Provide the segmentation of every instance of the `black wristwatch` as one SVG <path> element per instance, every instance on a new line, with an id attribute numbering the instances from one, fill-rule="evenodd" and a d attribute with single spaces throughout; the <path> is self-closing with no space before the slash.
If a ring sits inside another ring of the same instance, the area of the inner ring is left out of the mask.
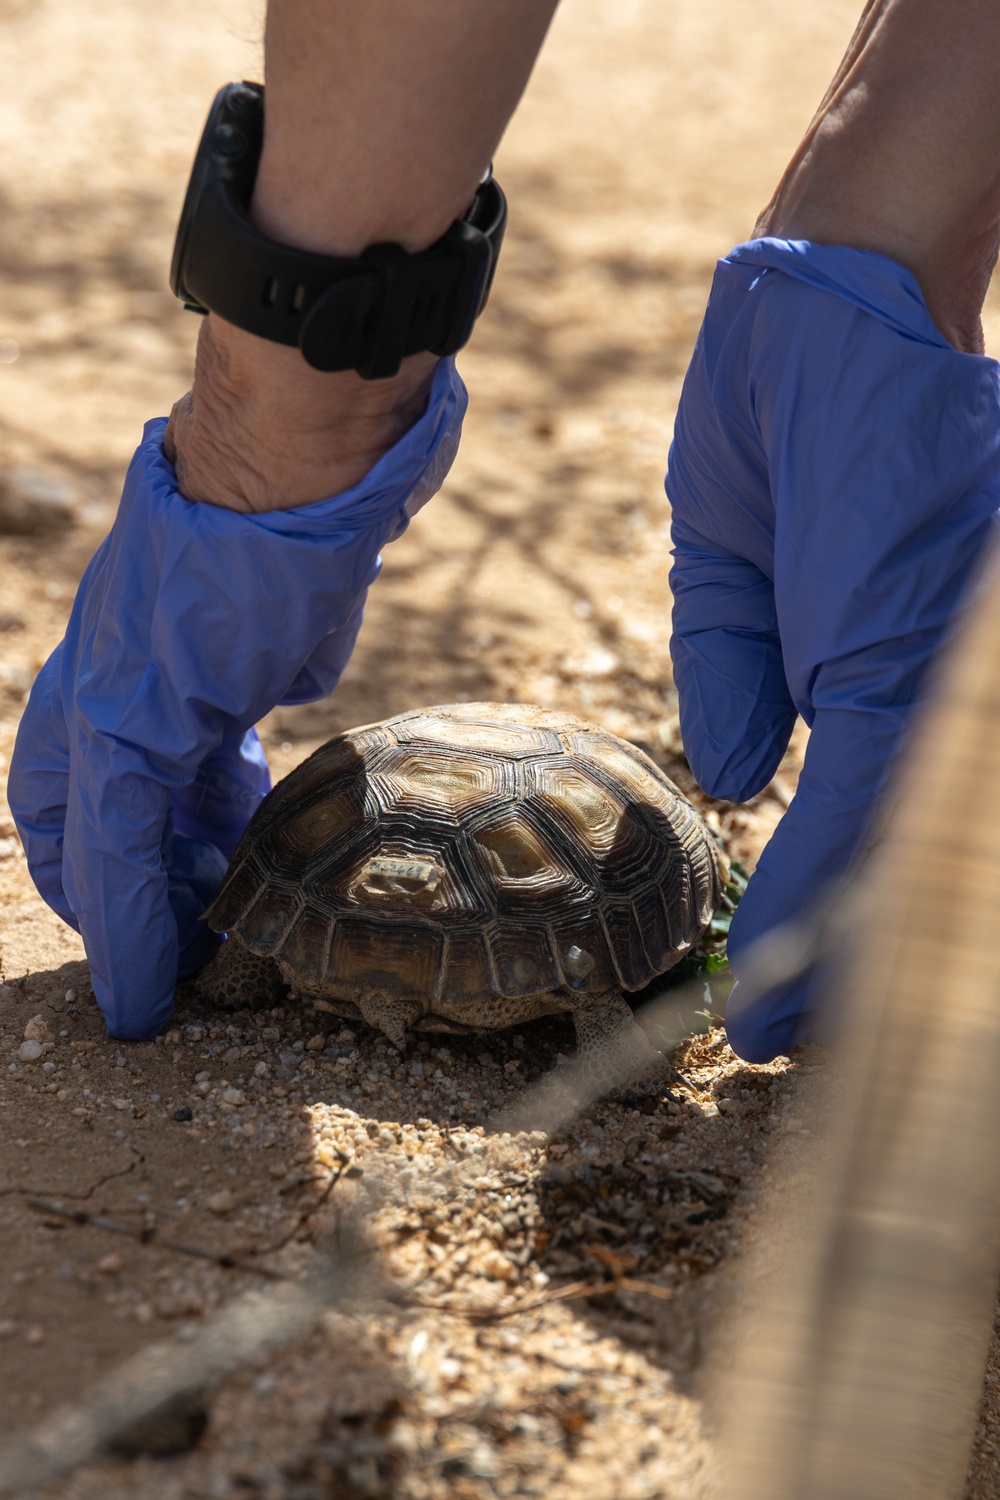
<path id="1" fill-rule="evenodd" d="M 355 370 L 369 380 L 395 375 L 404 356 L 426 351 L 445 356 L 463 347 L 487 301 L 506 225 L 506 199 L 490 172 L 480 185 L 466 214 L 429 248 L 412 255 L 395 243 L 373 245 L 356 258 L 328 256 L 285 246 L 255 228 L 248 213 L 260 159 L 264 128 L 264 88 L 257 83 L 225 85 L 216 96 L 195 159 L 175 241 L 170 277 L 172 291 L 193 311 L 211 312 L 264 339 L 298 347 L 309 364 L 322 371 Z"/>

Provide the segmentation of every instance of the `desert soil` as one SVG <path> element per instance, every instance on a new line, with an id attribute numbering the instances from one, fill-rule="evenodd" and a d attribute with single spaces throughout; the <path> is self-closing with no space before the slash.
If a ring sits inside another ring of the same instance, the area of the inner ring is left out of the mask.
<path id="1" fill-rule="evenodd" d="M 35 896 L 11 822 L 0 825 L 0 1052 L 0 1429 L 14 1442 L 148 1345 L 195 1349 L 218 1310 L 262 1286 L 259 1268 L 295 1277 L 354 1206 L 396 1291 L 325 1310 L 306 1334 L 244 1363 L 205 1400 L 209 1426 L 191 1451 L 171 1457 L 101 1455 L 46 1493 L 84 1497 L 403 1497 L 541 1495 L 640 1500 L 701 1494 L 712 1440 L 700 1375 L 728 1276 L 766 1189 L 771 1141 L 810 1134 L 801 1081 L 818 1063 L 808 1052 L 761 1069 L 739 1064 L 715 1029 L 676 1054 L 695 1090 L 633 1107 L 602 1102 L 556 1134 L 498 1137 L 485 1122 L 573 1047 L 570 1030 L 555 1020 L 481 1038 L 421 1041 L 403 1057 L 375 1034 L 316 1010 L 218 1014 L 185 1005 L 168 1034 L 141 1046 L 106 1041 L 79 942 Z M 677 397 L 717 255 L 746 235 L 846 43 L 855 18 L 851 1 L 573 0 L 562 12 L 496 166 L 511 200 L 511 225 L 491 309 L 460 362 L 473 396 L 462 452 L 443 492 L 388 552 L 356 655 L 332 701 L 272 714 L 261 729 L 276 776 L 288 771 L 335 731 L 422 704 L 467 699 L 524 700 L 580 713 L 643 744 L 696 799 L 733 852 L 752 865 L 795 788 L 800 736 L 771 788 L 745 808 L 710 802 L 697 792 L 680 750 L 669 671 L 668 518 L 661 481 Z M 44 476 L 64 487 L 69 519 L 45 534 L 1 537 L 0 770 L 5 772 L 27 687 L 60 636 L 80 571 L 110 523 L 125 466 L 146 419 L 164 413 L 189 382 L 196 322 L 170 299 L 165 273 L 190 156 L 213 90 L 227 78 L 260 76 L 261 6 L 233 0 L 0 1 L 0 456 L 9 507 Z M 997 1495 L 997 1417 L 985 1404 L 970 1495 Z M 44 1047 L 34 1063 L 17 1059 L 27 1029 Z M 236 1269 L 165 1246 L 163 1240 L 237 1261 Z M 65 1218 L 74 1209 L 125 1231 Z"/>

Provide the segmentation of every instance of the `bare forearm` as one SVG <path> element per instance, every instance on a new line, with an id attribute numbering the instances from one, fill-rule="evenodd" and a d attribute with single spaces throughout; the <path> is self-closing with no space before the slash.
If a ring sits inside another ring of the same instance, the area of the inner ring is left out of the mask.
<path id="1" fill-rule="evenodd" d="M 993 0 L 870 0 L 844 61 L 758 226 L 760 232 L 874 249 L 907 265 L 916 273 L 936 322 L 960 349 L 981 348 L 980 312 L 1000 240 L 1000 9 Z"/>
<path id="2" fill-rule="evenodd" d="M 266 36 L 267 132 L 251 213 L 262 228 L 284 242 L 327 253 L 351 255 L 379 241 L 395 241 L 412 251 L 428 246 L 466 209 L 526 83 L 557 0 L 300 0 L 270 0 Z M 166 442 L 185 495 L 238 509 L 288 508 L 337 492 L 357 482 L 420 414 L 435 361 L 432 355 L 412 356 L 391 380 L 368 382 L 353 374 L 319 374 L 296 351 L 268 343 L 210 316 L 202 330 L 194 389 L 176 408 Z"/>
<path id="3" fill-rule="evenodd" d="M 556 4 L 550 0 L 325 0 L 269 0 L 266 37 L 267 136 L 254 203 L 254 216 L 266 230 L 309 249 L 355 255 L 370 244 L 391 239 L 414 251 L 431 243 L 466 209 L 524 87 Z"/>

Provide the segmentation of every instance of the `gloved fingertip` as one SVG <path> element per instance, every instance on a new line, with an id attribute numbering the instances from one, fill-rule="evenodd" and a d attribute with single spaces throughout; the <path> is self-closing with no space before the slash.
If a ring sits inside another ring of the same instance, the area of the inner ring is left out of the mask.
<path id="1" fill-rule="evenodd" d="M 780 987 L 760 997 L 744 1009 L 740 1003 L 742 998 L 738 981 L 730 992 L 725 1019 L 727 1039 L 732 1050 L 741 1060 L 756 1065 L 773 1062 L 779 1056 L 786 1055 L 804 1039 L 810 1024 L 813 1006 L 813 975 L 807 974 L 792 983 Z"/>
<path id="2" fill-rule="evenodd" d="M 174 1012 L 174 986 L 151 1001 L 145 996 L 141 1005 L 134 1005 L 121 1001 L 122 988 L 114 993 L 94 975 L 92 980 L 96 1000 L 105 1020 L 107 1035 L 115 1040 L 140 1041 L 152 1040 L 169 1024 Z"/>

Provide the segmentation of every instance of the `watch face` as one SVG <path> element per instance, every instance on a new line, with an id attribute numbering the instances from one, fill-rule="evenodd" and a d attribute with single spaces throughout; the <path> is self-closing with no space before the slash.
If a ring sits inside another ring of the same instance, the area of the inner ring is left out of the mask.
<path id="1" fill-rule="evenodd" d="M 185 285 L 185 272 L 192 228 L 196 220 L 202 195 L 216 183 L 236 188 L 248 204 L 256 176 L 263 134 L 263 88 L 255 83 L 227 84 L 217 93 L 209 113 L 194 160 L 176 234 L 170 272 L 170 285 L 174 295 L 197 310 L 205 310 Z"/>

